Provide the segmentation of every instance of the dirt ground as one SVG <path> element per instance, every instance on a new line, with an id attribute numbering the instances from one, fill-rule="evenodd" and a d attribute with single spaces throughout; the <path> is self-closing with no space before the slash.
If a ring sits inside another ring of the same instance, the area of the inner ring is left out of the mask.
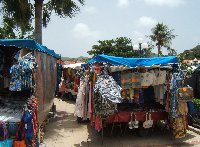
<path id="1" fill-rule="evenodd" d="M 186 138 L 182 139 L 172 139 L 169 132 L 160 130 L 156 130 L 149 135 L 145 137 L 140 137 L 132 130 L 127 129 L 125 136 L 116 131 L 120 129 L 115 128 L 111 137 L 110 132 L 110 128 L 104 130 L 104 134 L 103 145 L 101 144 L 102 142 L 101 133 L 96 132 L 88 123 L 77 123 L 74 114 L 73 116 L 75 107 L 74 104 L 75 102 L 70 100 L 64 101 L 58 100 L 60 99 L 55 98 L 55 102 L 57 111 L 57 117 L 51 119 L 46 127 L 46 131 L 44 137 L 44 142 L 46 145 L 46 147 L 176 147 L 189 146 L 189 147 L 193 146 L 200 147 L 200 135 L 190 131 L 188 131 Z"/>

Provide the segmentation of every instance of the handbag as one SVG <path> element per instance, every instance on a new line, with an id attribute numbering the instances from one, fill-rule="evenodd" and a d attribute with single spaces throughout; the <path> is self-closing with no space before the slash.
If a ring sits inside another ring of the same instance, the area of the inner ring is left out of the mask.
<path id="1" fill-rule="evenodd" d="M 135 121 L 134 119 L 133 124 L 133 128 L 139 128 L 139 121 L 136 120 L 136 116 L 134 112 Z"/>
<path id="2" fill-rule="evenodd" d="M 148 113 L 146 113 L 146 120 L 143 124 L 143 127 L 146 128 L 151 128 L 153 124 L 153 120 L 151 120 L 151 113 L 149 113 L 149 120 L 147 119 Z"/>
<path id="3" fill-rule="evenodd" d="M 129 123 L 129 129 L 138 128 L 139 128 L 139 121 L 136 120 L 136 116 L 134 112 L 134 116 L 135 120 L 133 121 L 132 115 L 133 117 L 133 111 L 131 114 L 131 121 Z"/>
<path id="4" fill-rule="evenodd" d="M 178 91 L 178 98 L 179 100 L 188 101 L 193 99 L 194 98 L 193 93 L 193 88 L 191 87 L 182 87 L 184 88 L 179 88 Z"/>
<path id="5" fill-rule="evenodd" d="M 133 123 L 132 119 L 133 111 L 131 114 L 131 121 L 127 124 L 129 125 L 129 129 L 133 129 Z"/>
<path id="6" fill-rule="evenodd" d="M 25 139 L 24 134 L 25 134 L 24 127 L 24 123 L 21 122 L 19 125 L 19 126 L 16 133 L 16 137 L 13 144 L 13 147 L 26 147 Z M 21 139 L 19 139 L 19 135 L 20 129 L 22 130 L 21 135 Z"/>

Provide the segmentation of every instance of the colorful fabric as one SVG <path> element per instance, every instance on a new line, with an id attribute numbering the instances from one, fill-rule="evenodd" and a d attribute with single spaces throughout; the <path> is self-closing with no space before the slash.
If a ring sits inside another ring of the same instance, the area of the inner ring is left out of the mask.
<path id="1" fill-rule="evenodd" d="M 99 92 L 103 98 L 103 99 L 107 99 L 111 101 L 112 102 L 116 103 L 120 103 L 122 99 L 121 94 L 121 87 L 118 85 L 117 84 L 115 80 L 114 80 L 112 76 L 106 75 L 99 75 L 97 78 L 97 80 L 95 84 L 94 90 L 94 94 L 95 93 Z"/>
<path id="2" fill-rule="evenodd" d="M 33 87 L 32 78 L 32 71 L 35 67 L 36 63 L 35 60 L 37 59 L 30 54 L 28 54 L 24 56 L 18 63 L 14 65 L 10 68 L 10 72 L 11 78 L 9 90 L 12 91 L 20 91 L 29 89 Z"/>
<path id="3" fill-rule="evenodd" d="M 187 129 L 187 124 L 185 116 L 178 116 L 180 117 L 173 118 L 171 119 L 172 129 L 173 134 L 175 138 L 181 138 L 185 137 L 187 132 L 186 127 Z"/>
<path id="4" fill-rule="evenodd" d="M 132 80 L 131 82 L 132 77 L 132 73 L 128 72 L 130 73 L 122 73 L 121 76 L 121 85 L 123 89 L 128 89 L 132 87 Z"/>
<path id="5" fill-rule="evenodd" d="M 103 98 L 100 94 L 101 93 L 97 92 L 95 93 L 94 94 L 94 114 L 100 114 L 104 116 L 112 115 L 113 114 L 117 112 L 117 105 L 118 104 L 114 103 L 108 99 Z"/>
<path id="6" fill-rule="evenodd" d="M 188 109 L 187 102 L 180 102 L 178 103 L 177 112 L 181 115 L 187 115 L 188 113 Z"/>
<path id="7" fill-rule="evenodd" d="M 139 103 L 139 88 L 134 88 L 134 97 L 133 95 L 134 100 L 132 100 L 136 103 Z"/>
<path id="8" fill-rule="evenodd" d="M 137 72 L 136 73 L 132 73 L 131 82 L 132 84 L 130 88 L 141 88 L 142 87 L 141 80 L 141 73 Z"/>

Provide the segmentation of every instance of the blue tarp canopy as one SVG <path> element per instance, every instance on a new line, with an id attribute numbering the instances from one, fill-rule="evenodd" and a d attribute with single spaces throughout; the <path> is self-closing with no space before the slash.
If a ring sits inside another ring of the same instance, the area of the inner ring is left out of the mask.
<path id="1" fill-rule="evenodd" d="M 19 48 L 28 48 L 26 49 L 34 50 L 46 53 L 58 59 L 59 58 L 61 57 L 53 51 L 55 50 L 51 50 L 47 48 L 48 47 L 42 45 L 38 43 L 32 39 L 0 39 L 0 45 L 7 46 L 13 46 Z"/>
<path id="2" fill-rule="evenodd" d="M 174 64 L 178 63 L 178 60 L 176 56 L 159 57 L 147 58 L 128 58 L 120 57 L 110 56 L 102 54 L 91 59 L 85 64 L 82 65 L 84 66 L 88 66 L 88 65 L 96 62 L 107 63 L 114 65 L 121 65 L 134 68 L 134 67 L 141 66 L 145 66 L 162 65 Z"/>

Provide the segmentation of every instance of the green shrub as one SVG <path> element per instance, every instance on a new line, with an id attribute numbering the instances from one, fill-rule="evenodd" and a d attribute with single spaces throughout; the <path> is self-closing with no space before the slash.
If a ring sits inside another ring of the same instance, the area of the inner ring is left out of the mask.
<path id="1" fill-rule="evenodd" d="M 193 102 L 194 104 L 196 109 L 199 110 L 200 110 L 200 99 L 199 98 L 195 98 L 194 100 L 193 98 Z"/>

